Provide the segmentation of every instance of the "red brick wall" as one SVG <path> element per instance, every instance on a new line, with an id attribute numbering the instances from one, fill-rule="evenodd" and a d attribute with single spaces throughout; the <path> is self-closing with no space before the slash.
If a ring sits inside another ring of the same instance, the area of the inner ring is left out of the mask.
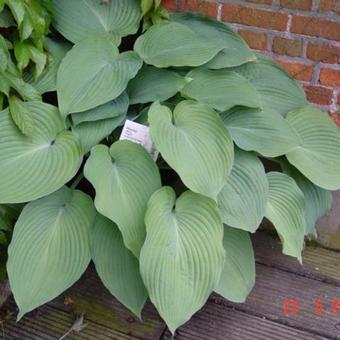
<path id="1" fill-rule="evenodd" d="M 296 78 L 304 89 L 310 101 L 321 109 L 330 113 L 340 125 L 340 0 L 224 0 L 220 1 L 206 0 L 163 0 L 163 4 L 169 11 L 200 11 L 227 23 L 240 33 L 252 48 L 264 52 L 278 62 Z"/>

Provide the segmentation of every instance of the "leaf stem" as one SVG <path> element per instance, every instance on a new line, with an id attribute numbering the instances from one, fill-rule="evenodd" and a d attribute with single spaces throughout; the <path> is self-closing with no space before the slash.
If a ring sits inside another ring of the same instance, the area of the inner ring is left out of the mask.
<path id="1" fill-rule="evenodd" d="M 75 179 L 70 188 L 73 189 L 75 189 L 84 177 L 84 176 L 83 172 L 80 172 Z"/>

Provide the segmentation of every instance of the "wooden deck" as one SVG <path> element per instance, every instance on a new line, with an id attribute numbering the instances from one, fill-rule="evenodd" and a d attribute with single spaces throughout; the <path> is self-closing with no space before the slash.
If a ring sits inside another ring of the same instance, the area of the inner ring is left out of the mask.
<path id="1" fill-rule="evenodd" d="M 277 240 L 260 231 L 253 237 L 257 266 L 256 286 L 244 305 L 231 303 L 216 295 L 212 295 L 204 308 L 187 323 L 178 330 L 175 339 L 210 340 L 241 340 L 245 339 L 280 340 L 340 339 L 340 307 L 337 314 L 332 311 L 332 301 L 340 301 L 340 253 L 317 247 L 307 247 L 304 253 L 304 266 L 299 265 L 294 259 L 281 254 L 281 246 Z M 77 314 L 84 313 L 86 326 L 80 333 L 73 332 L 65 339 L 137 339 L 164 340 L 172 338 L 151 303 L 146 304 L 143 314 L 143 322 L 138 320 L 115 300 L 110 295 L 100 282 L 93 269 L 89 269 L 82 279 L 72 288 L 54 301 L 25 317 L 19 323 L 15 322 L 16 306 L 11 298 L 2 310 L 3 339 L 35 339 L 43 340 L 58 339 L 70 329 Z M 283 300 L 296 300 L 299 304 L 299 314 L 285 316 L 283 312 Z M 322 300 L 323 314 L 318 316 L 315 312 L 315 300 Z"/>

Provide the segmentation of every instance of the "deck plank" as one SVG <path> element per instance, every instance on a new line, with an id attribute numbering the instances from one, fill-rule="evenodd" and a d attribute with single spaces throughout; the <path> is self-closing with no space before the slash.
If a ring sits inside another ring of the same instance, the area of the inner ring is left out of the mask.
<path id="1" fill-rule="evenodd" d="M 254 316 L 214 302 L 210 301 L 186 324 L 179 329 L 175 337 L 176 340 L 205 340 L 209 339 L 220 340 L 261 340 L 265 339 L 276 340 L 324 340 L 329 338 L 319 336 L 315 334 L 297 329 L 259 317 Z M 171 335 L 169 330 L 164 336 L 163 340 L 171 340 Z"/>
<path id="2" fill-rule="evenodd" d="M 61 296 L 50 303 L 50 305 L 63 311 L 78 314 L 85 313 L 86 319 L 109 328 L 113 328 L 121 333 L 141 339 L 149 340 L 159 339 L 165 328 L 165 324 L 161 319 L 156 310 L 149 301 L 147 302 L 142 314 L 143 322 L 136 317 L 115 299 L 103 285 L 100 280 L 93 267 L 91 265 L 83 277 L 83 278 Z M 66 305 L 64 302 L 66 298 L 73 302 Z"/>
<path id="3" fill-rule="evenodd" d="M 337 315 L 333 314 L 331 300 L 340 300 L 340 287 L 335 285 L 323 282 L 263 265 L 257 263 L 256 270 L 257 277 L 255 286 L 245 303 L 241 304 L 232 303 L 224 299 L 219 297 L 215 294 L 209 299 L 217 301 L 223 305 L 233 307 L 238 310 L 247 313 L 296 328 L 310 331 L 321 336 L 332 338 L 340 337 L 340 331 L 339 327 L 340 319 L 340 314 Z M 295 315 L 291 315 L 285 316 L 283 312 L 283 305 L 285 299 L 298 301 L 299 307 L 299 313 Z M 315 300 L 319 299 L 323 302 L 324 312 L 322 316 L 315 315 Z"/>
<path id="4" fill-rule="evenodd" d="M 272 236 L 263 231 L 260 231 L 253 235 L 252 234 L 252 239 L 255 251 L 256 261 L 273 267 L 293 272 L 305 276 L 319 280 L 340 285 L 340 252 L 337 252 L 326 249 L 319 246 L 306 246 L 303 253 L 303 265 L 300 264 L 295 258 L 282 254 L 282 246 L 278 238 Z"/>
<path id="5" fill-rule="evenodd" d="M 11 317 L 4 323 L 3 338 L 7 340 L 15 339 L 26 340 L 30 339 L 35 340 L 56 340 L 63 336 L 71 327 L 74 321 L 74 318 L 71 313 L 64 312 L 47 305 L 43 306 L 38 312 L 28 314 L 17 324 L 15 320 L 15 306 L 13 301 L 6 305 L 6 310 L 13 313 Z M 73 332 L 67 336 L 68 340 L 92 339 L 101 340 L 117 339 L 128 340 L 136 340 L 137 338 L 123 334 L 115 330 L 87 320 L 85 321 L 86 327 L 80 332 Z"/>

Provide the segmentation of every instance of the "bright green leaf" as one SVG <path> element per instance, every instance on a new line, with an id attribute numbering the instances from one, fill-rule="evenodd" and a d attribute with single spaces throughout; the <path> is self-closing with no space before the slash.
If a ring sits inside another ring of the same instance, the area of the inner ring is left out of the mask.
<path id="1" fill-rule="evenodd" d="M 226 255 L 220 279 L 214 290 L 228 300 L 239 303 L 243 303 L 252 289 L 255 283 L 255 264 L 254 253 L 251 240 L 248 233 L 242 230 L 237 229 L 226 226 L 224 228 L 224 237 L 223 242 Z"/>
<path id="2" fill-rule="evenodd" d="M 166 162 L 177 172 L 186 186 L 193 191 L 215 199 L 222 188 L 231 170 L 234 155 L 232 142 L 230 136 L 221 119 L 215 111 L 207 106 L 193 101 L 182 101 L 176 107 L 172 113 L 168 107 L 163 106 L 156 102 L 151 107 L 149 111 L 149 120 L 151 137 L 156 147 L 161 153 Z"/>
<path id="3" fill-rule="evenodd" d="M 86 163 L 84 170 L 85 177 L 90 181 L 96 190 L 95 205 L 98 211 L 103 215 L 115 222 L 122 233 L 125 245 L 138 258 L 140 250 L 145 238 L 145 232 L 144 217 L 148 200 L 154 191 L 158 189 L 161 185 L 159 172 L 157 167 L 145 149 L 140 145 L 127 141 L 118 141 L 109 148 L 103 145 L 98 145 L 92 148 L 90 156 Z"/>
<path id="4" fill-rule="evenodd" d="M 30 108 L 29 104 L 26 102 L 24 102 L 15 96 L 13 96 L 13 95 L 9 97 L 9 108 L 11 115 L 12 118 L 16 125 L 23 134 L 29 137 L 31 137 L 33 133 L 34 127 L 34 122 L 33 115 Z"/>
<path id="5" fill-rule="evenodd" d="M 284 254 L 296 257 L 301 263 L 302 261 L 301 253 L 303 248 L 306 225 L 305 218 L 305 208 L 304 195 L 292 178 L 282 173 L 276 172 L 269 172 L 267 176 L 269 183 L 269 199 L 265 216 L 272 222 L 283 244 L 283 252 Z"/>
<path id="6" fill-rule="evenodd" d="M 228 110 L 234 106 L 241 105 L 255 108 L 260 107 L 261 103 L 257 92 L 253 85 L 245 78 L 233 71 L 202 69 L 195 69 L 187 74 L 187 78 L 192 79 L 182 90 L 182 94 L 186 97 L 192 98 L 204 103 L 220 111 Z"/>
<path id="7" fill-rule="evenodd" d="M 101 279 L 112 295 L 139 317 L 141 319 L 141 312 L 148 296 L 139 272 L 139 263 L 135 256 L 125 247 L 120 231 L 113 222 L 100 215 L 97 215 L 93 234 L 92 245 L 92 256 L 97 272 Z"/>
<path id="8" fill-rule="evenodd" d="M 205 40 L 206 42 L 213 43 L 217 46 L 223 47 L 221 51 L 210 61 L 205 66 L 213 69 L 237 66 L 256 59 L 255 55 L 241 37 L 225 24 L 221 22 L 198 13 L 179 13 L 171 16 L 171 20 L 185 25 L 193 30 L 200 38 Z"/>
<path id="9" fill-rule="evenodd" d="M 80 112 L 88 110 L 103 104 L 118 97 L 126 88 L 129 80 L 135 76 L 142 65 L 142 62 L 136 53 L 130 51 L 119 54 L 118 50 L 111 38 L 107 35 L 101 35 L 84 40 L 77 44 L 70 50 L 62 61 L 57 76 L 57 88 L 59 105 L 61 113 L 65 115 L 76 112 Z"/>
<path id="10" fill-rule="evenodd" d="M 228 111 L 220 114 L 235 143 L 241 148 L 247 151 L 255 151 L 267 157 L 276 157 L 287 153 L 299 145 L 300 141 L 300 137 L 282 116 L 278 112 L 266 110 L 267 111 L 238 107 L 236 107 Z"/>
<path id="11" fill-rule="evenodd" d="M 36 80 L 32 72 L 28 72 L 24 74 L 25 80 L 33 85 L 41 94 L 47 92 L 56 91 L 57 87 L 56 83 L 57 81 L 57 72 L 61 62 L 67 52 L 71 49 L 71 45 L 68 43 L 49 38 L 46 38 L 45 43 L 45 47 L 47 51 L 47 63 L 46 67 L 40 77 Z"/>
<path id="12" fill-rule="evenodd" d="M 290 113 L 286 116 L 288 122 L 301 138 L 301 142 L 299 146 L 287 153 L 287 159 L 292 164 L 305 176 L 314 183 L 322 188 L 330 190 L 336 190 L 340 188 L 340 131 L 328 115 L 311 106 L 307 106 L 299 110 Z"/>
<path id="13" fill-rule="evenodd" d="M 95 213 L 93 203 L 90 197 L 80 191 L 74 191 L 64 187 L 55 193 L 26 205 L 15 226 L 12 241 L 8 251 L 9 255 L 7 267 L 11 288 L 20 311 L 17 319 L 19 319 L 26 313 L 56 297 L 78 280 L 88 265 L 91 259 L 90 240 Z"/>
<path id="14" fill-rule="evenodd" d="M 101 33 L 109 33 L 120 37 L 136 33 L 138 29 L 141 16 L 140 2 L 137 0 L 115 0 L 111 1 L 89 0 L 53 0 L 53 4 L 55 9 L 53 26 L 64 36 L 69 40 L 75 43 L 82 41 L 92 35 L 97 35 Z"/>
<path id="15" fill-rule="evenodd" d="M 34 200 L 53 192 L 58 189 L 72 178 L 76 173 L 81 165 L 82 159 L 81 147 L 78 140 L 75 135 L 66 130 L 61 118 L 56 107 L 40 102 L 29 102 L 25 104 L 32 113 L 34 130 L 31 138 L 25 137 L 17 128 L 11 118 L 9 110 L 0 111 L 0 188 L 0 203 L 16 203 Z"/>
<path id="16" fill-rule="evenodd" d="M 332 196 L 330 191 L 321 188 L 315 185 L 300 173 L 297 169 L 292 166 L 287 162 L 281 162 L 282 170 L 288 175 L 293 178 L 303 193 L 304 193 L 305 201 L 306 232 L 304 233 L 307 235 L 312 235 L 317 236 L 316 232 L 315 225 L 318 219 L 327 212 L 331 208 L 332 204 Z"/>
<path id="17" fill-rule="evenodd" d="M 182 89 L 185 84 L 184 78 L 172 71 L 161 69 L 151 66 L 145 66 L 140 70 L 135 78 L 130 81 L 127 90 L 130 100 L 130 104 L 136 104 L 152 102 L 159 100 L 159 101 L 163 101 L 173 96 Z"/>
<path id="18" fill-rule="evenodd" d="M 224 260 L 223 237 L 223 228 L 215 202 L 207 197 L 186 190 L 177 200 L 173 189 L 169 187 L 164 187 L 153 194 L 149 202 L 145 220 L 147 228 L 147 236 L 141 252 L 140 261 L 140 269 L 143 280 L 153 303 L 173 334 L 177 328 L 189 320 L 191 316 L 203 306 L 219 279 Z"/>
<path id="19" fill-rule="evenodd" d="M 256 230 L 260 224 L 265 214 L 268 197 L 268 183 L 263 165 L 259 159 L 254 154 L 236 149 L 235 154 L 234 164 L 230 175 L 218 196 L 217 200 L 223 223 L 231 226 L 237 228 L 252 232 Z"/>
<path id="20" fill-rule="evenodd" d="M 222 47 L 204 40 L 190 28 L 182 24 L 174 22 L 162 22 L 152 26 L 142 35 L 135 42 L 134 49 L 145 62 L 158 67 L 181 66 L 198 66 L 204 64 L 217 54 L 222 48 Z"/>

